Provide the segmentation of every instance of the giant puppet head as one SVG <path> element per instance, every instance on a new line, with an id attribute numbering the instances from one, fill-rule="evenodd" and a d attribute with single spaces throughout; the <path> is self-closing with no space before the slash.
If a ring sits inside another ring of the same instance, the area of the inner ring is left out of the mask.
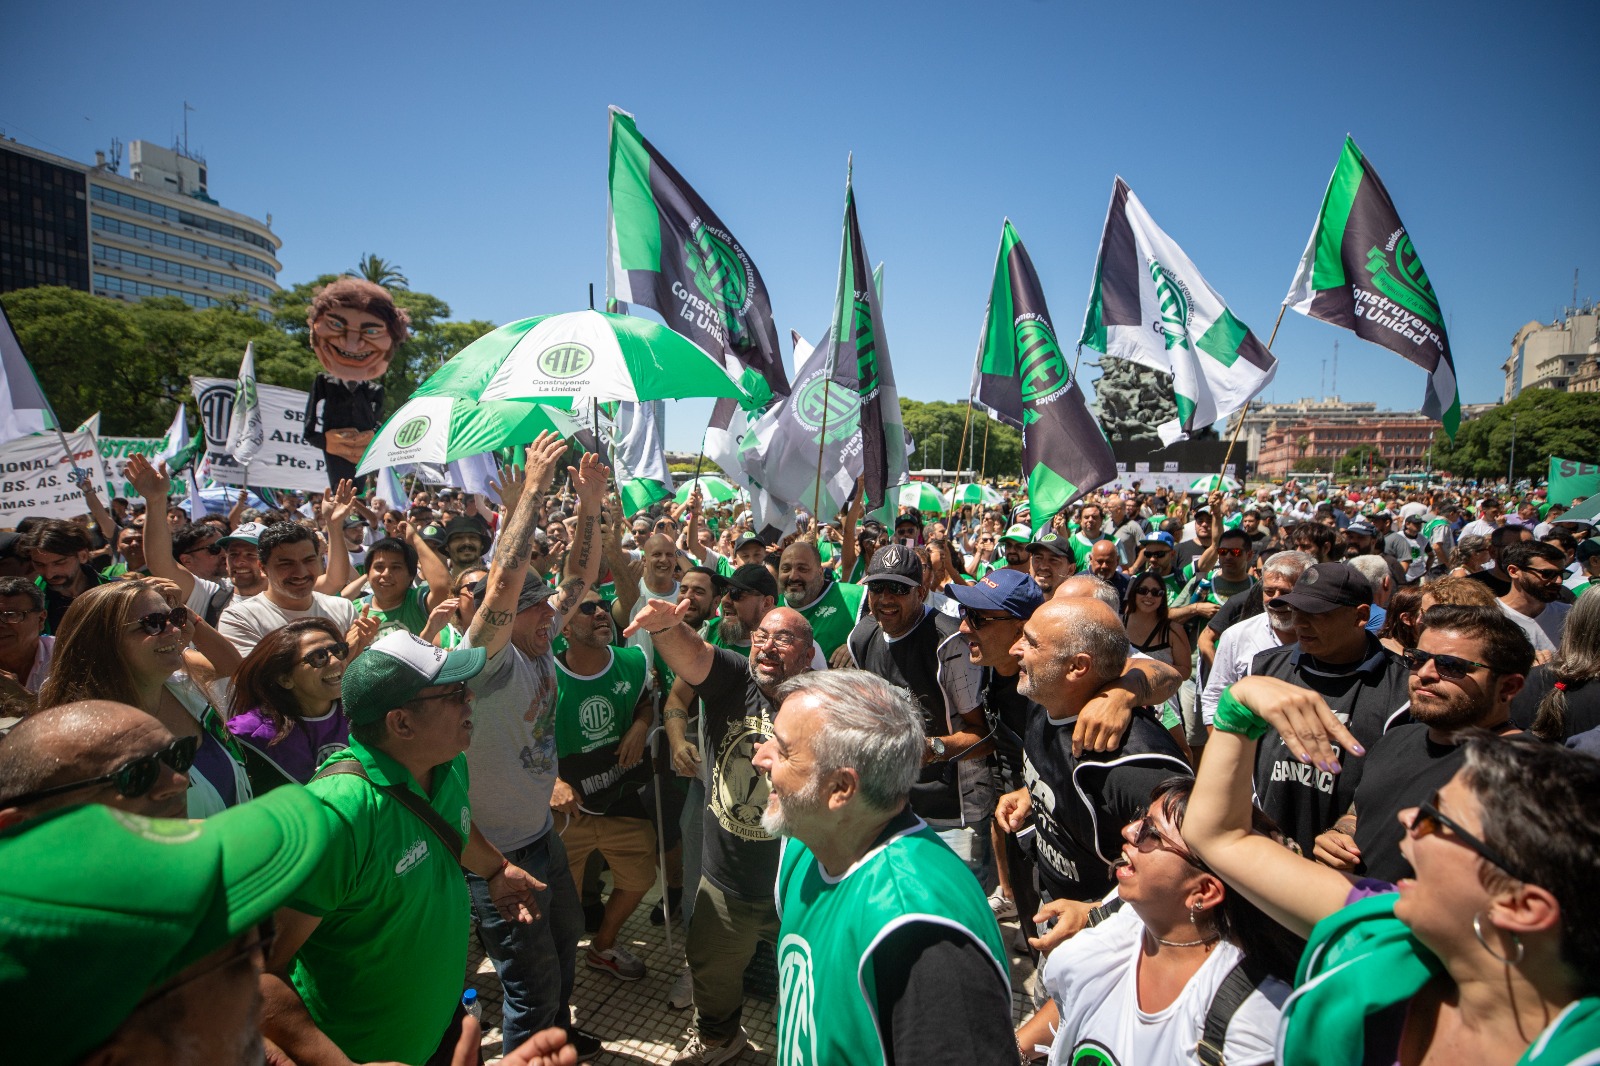
<path id="1" fill-rule="evenodd" d="M 397 347 L 409 338 L 409 314 L 397 306 L 386 289 L 360 278 L 344 277 L 327 285 L 314 296 L 308 314 L 312 348 L 323 368 L 332 377 L 348 381 L 369 381 L 381 378 L 387 370 Z"/>

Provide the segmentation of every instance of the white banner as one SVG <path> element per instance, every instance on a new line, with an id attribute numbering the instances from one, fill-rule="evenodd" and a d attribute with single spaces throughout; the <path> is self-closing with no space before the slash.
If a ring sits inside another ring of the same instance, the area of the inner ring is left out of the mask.
<path id="1" fill-rule="evenodd" d="M 87 471 L 103 502 L 108 499 L 107 485 L 92 435 L 87 432 L 68 433 L 65 438 L 71 449 L 71 455 L 62 447 L 62 437 L 52 432 L 21 437 L 0 446 L 0 528 L 14 528 L 23 517 L 71 518 L 88 511 L 82 492 L 70 479 L 74 466 Z"/>
<path id="2" fill-rule="evenodd" d="M 237 384 L 234 380 L 193 377 L 191 381 L 206 439 L 208 474 L 213 481 L 231 485 L 244 484 L 309 492 L 325 492 L 328 488 L 323 452 L 304 441 L 301 435 L 308 393 L 272 385 L 258 385 L 260 412 L 266 440 L 247 468 L 238 464 L 227 452 L 227 442 Z"/>
<path id="3" fill-rule="evenodd" d="M 1202 476 L 1214 476 L 1217 471 L 1143 471 L 1139 470 L 1127 471 L 1124 463 L 1119 463 L 1117 477 L 1099 491 L 1119 491 L 1133 488 L 1136 481 L 1141 492 L 1153 492 L 1160 487 L 1172 492 L 1182 493 Z M 1235 465 L 1230 463 L 1227 470 L 1228 475 L 1236 478 Z M 1140 463 L 1135 466 L 1148 465 Z"/>

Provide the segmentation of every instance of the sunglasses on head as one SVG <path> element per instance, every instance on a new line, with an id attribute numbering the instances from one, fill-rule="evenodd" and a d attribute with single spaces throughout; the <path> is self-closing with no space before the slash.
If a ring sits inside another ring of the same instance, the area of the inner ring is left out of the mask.
<path id="1" fill-rule="evenodd" d="M 135 798 L 146 794 L 157 782 L 163 764 L 180 774 L 186 774 L 193 764 L 200 740 L 196 735 L 176 739 L 171 745 L 157 751 L 128 761 L 109 773 L 98 777 L 32 791 L 0 802 L 0 806 L 18 806 L 42 799 L 108 783 L 114 783 L 120 795 L 129 798 Z"/>
<path id="2" fill-rule="evenodd" d="M 332 660 L 343 661 L 349 653 L 350 649 L 348 643 L 344 641 L 338 641 L 312 650 L 302 657 L 301 662 L 315 669 L 324 669 Z"/>
<path id="3" fill-rule="evenodd" d="M 1418 649 L 1407 649 L 1400 653 L 1409 671 L 1416 672 L 1426 663 L 1432 661 L 1440 677 L 1449 680 L 1461 680 L 1477 669 L 1494 670 L 1489 665 L 1452 655 L 1425 652 Z"/>
<path id="4" fill-rule="evenodd" d="M 156 636 L 164 632 L 168 625 L 181 629 L 191 623 L 192 615 L 187 607 L 180 606 L 167 611 L 152 612 L 126 624 L 128 627 L 139 626 L 147 635 Z"/>
<path id="5" fill-rule="evenodd" d="M 1529 880 L 1520 870 L 1477 837 L 1467 831 L 1454 821 L 1440 812 L 1437 805 L 1441 794 L 1436 790 L 1427 802 L 1419 804 L 1407 830 L 1416 838 L 1434 834 L 1442 835 L 1442 830 L 1446 829 L 1462 844 L 1490 863 L 1523 882 Z"/>

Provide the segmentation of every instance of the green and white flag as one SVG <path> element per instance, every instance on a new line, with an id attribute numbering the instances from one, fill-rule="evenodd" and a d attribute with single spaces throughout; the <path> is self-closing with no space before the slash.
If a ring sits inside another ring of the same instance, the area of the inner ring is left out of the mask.
<path id="1" fill-rule="evenodd" d="M 625 516 L 630 517 L 654 503 L 673 496 L 673 480 L 664 455 L 664 405 L 661 401 L 639 402 L 624 401 L 617 404 L 615 415 L 616 431 L 612 447 L 615 477 Z"/>
<path id="2" fill-rule="evenodd" d="M 1035 268 L 1009 218 L 1004 222 L 992 287 L 974 369 L 971 393 L 974 404 L 1023 434 L 1023 466 L 1027 474 L 1031 516 L 1042 526 L 1064 506 L 1116 477 L 1116 463 L 1110 446 L 1085 402 L 1085 398 L 1058 343 Z"/>
<path id="3" fill-rule="evenodd" d="M 1172 374 L 1179 419 L 1155 427 L 1164 444 L 1171 444 L 1240 410 L 1274 378 L 1277 361 L 1246 325 L 1237 319 L 1179 246 L 1157 226 L 1124 181 L 1116 177 L 1080 344 L 1109 355 Z"/>
<path id="4" fill-rule="evenodd" d="M 1551 456 L 1549 462 L 1547 498 L 1551 502 L 1568 506 L 1577 501 L 1586 499 L 1600 492 L 1600 466 Z"/>
<path id="5" fill-rule="evenodd" d="M 242 465 L 248 465 L 265 443 L 265 427 L 260 404 L 253 358 L 253 342 L 249 342 L 241 364 L 230 419 L 226 449 L 233 459 Z"/>
<path id="6" fill-rule="evenodd" d="M 60 429 L 59 423 L 33 372 L 30 364 L 2 308 L 0 308 L 0 443 L 38 432 Z"/>
<path id="7" fill-rule="evenodd" d="M 610 128 L 608 256 L 608 300 L 620 304 L 640 304 L 658 312 L 669 327 L 685 336 L 723 363 L 731 376 L 740 381 L 751 411 L 789 392 L 767 289 L 751 258 L 715 213 L 637 129 L 633 116 L 612 106 Z"/>
<path id="8" fill-rule="evenodd" d="M 1440 421 L 1453 440 L 1460 422 L 1460 403 L 1452 355 L 1439 303 L 1413 243 L 1376 171 L 1347 135 L 1310 238 L 1285 301 L 1295 311 L 1351 330 L 1364 339 L 1385 347 L 1429 371 L 1429 386 L 1422 405 L 1422 413 Z"/>

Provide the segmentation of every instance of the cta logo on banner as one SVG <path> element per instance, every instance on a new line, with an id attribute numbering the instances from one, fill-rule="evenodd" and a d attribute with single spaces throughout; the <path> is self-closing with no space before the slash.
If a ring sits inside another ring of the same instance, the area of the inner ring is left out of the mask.
<path id="1" fill-rule="evenodd" d="M 64 435 L 71 454 L 56 433 L 34 434 L 12 440 L 0 447 L 0 528 L 14 528 L 23 517 L 71 518 L 89 511 L 81 489 L 72 480 L 74 468 L 85 471 L 103 501 L 108 497 L 107 484 L 92 433 L 82 431 Z"/>
<path id="2" fill-rule="evenodd" d="M 237 387 L 237 380 L 193 377 L 191 383 L 206 440 L 207 474 L 215 482 L 231 485 L 249 485 L 309 492 L 326 492 L 328 485 L 323 452 L 303 440 L 302 433 L 307 392 L 260 383 L 257 388 L 264 441 L 247 467 L 232 459 L 227 446 Z"/>

